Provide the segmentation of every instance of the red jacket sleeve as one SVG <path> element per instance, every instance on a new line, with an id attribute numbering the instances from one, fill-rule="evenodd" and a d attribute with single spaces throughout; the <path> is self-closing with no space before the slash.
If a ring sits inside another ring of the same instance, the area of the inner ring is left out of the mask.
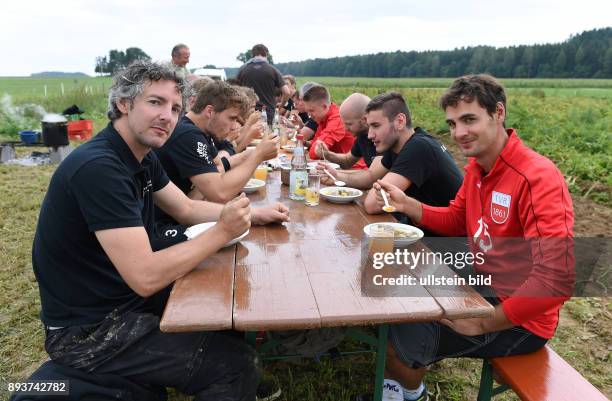
<path id="1" fill-rule="evenodd" d="M 466 235 L 466 231 L 465 184 L 462 184 L 455 197 L 450 203 L 448 207 L 435 207 L 423 204 L 422 207 L 422 217 L 419 225 L 438 234 L 446 236 L 459 236 Z"/>
<path id="2" fill-rule="evenodd" d="M 315 152 L 318 141 L 323 141 L 331 151 L 335 144 L 341 141 L 346 137 L 347 133 L 344 127 L 344 125 L 339 114 L 337 114 L 329 117 L 329 118 L 324 128 L 316 133 L 310 147 L 309 154 L 310 159 L 314 160 L 318 158 Z"/>
<path id="3" fill-rule="evenodd" d="M 572 201 L 561 173 L 550 163 L 535 174 L 531 174 L 526 183 L 526 187 L 519 199 L 520 220 L 523 227 L 525 240 L 530 242 L 533 265 L 528 277 L 522 284 L 503 304 L 504 313 L 512 323 L 519 325 L 537 317 L 542 314 L 559 308 L 572 294 L 575 277 L 574 268 L 573 237 L 573 214 Z"/>

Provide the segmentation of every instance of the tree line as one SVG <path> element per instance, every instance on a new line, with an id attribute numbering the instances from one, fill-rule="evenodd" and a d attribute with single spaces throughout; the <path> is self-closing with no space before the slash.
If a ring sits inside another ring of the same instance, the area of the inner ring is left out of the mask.
<path id="1" fill-rule="evenodd" d="M 117 71 L 127 67 L 132 62 L 138 60 L 143 60 L 150 61 L 151 57 L 138 47 L 129 47 L 125 51 L 116 49 L 110 50 L 108 56 L 102 56 L 96 57 L 95 72 L 101 74 L 113 74 Z"/>
<path id="2" fill-rule="evenodd" d="M 402 77 L 454 77 L 472 73 L 489 73 L 497 77 L 516 78 L 612 78 L 612 27 L 582 32 L 561 43 L 553 44 L 524 45 L 499 48 L 488 46 L 464 47 L 448 51 L 439 51 L 409 52 L 401 51 L 364 55 L 339 57 L 324 59 L 317 58 L 298 62 L 280 63 L 274 65 L 285 74 L 292 74 L 298 76 L 327 76 Z"/>

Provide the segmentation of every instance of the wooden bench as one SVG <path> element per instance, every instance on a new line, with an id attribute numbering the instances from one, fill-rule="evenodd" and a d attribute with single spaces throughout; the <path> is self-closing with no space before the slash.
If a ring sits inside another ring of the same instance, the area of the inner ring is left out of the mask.
<path id="1" fill-rule="evenodd" d="M 478 401 L 489 401 L 493 396 L 510 388 L 524 401 L 608 401 L 610 400 L 597 389 L 569 364 L 549 347 L 546 346 L 536 352 L 528 354 L 496 358 L 489 360 L 484 359 L 483 364 Z M 493 369 L 504 384 L 493 389 Z"/>

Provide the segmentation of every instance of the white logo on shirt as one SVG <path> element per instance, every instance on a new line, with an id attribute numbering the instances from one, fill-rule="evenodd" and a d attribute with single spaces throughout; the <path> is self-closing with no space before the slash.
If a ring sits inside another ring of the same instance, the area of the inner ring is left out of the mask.
<path id="1" fill-rule="evenodd" d="M 207 163 L 211 163 L 208 152 L 208 145 L 201 142 L 197 142 L 197 147 L 196 151 L 200 157 L 205 159 Z"/>
<path id="2" fill-rule="evenodd" d="M 142 189 L 142 197 L 144 198 L 146 194 L 150 192 L 151 191 L 153 187 L 152 182 L 151 180 L 148 180 L 146 184 Z"/>
<path id="3" fill-rule="evenodd" d="M 498 224 L 502 224 L 507 221 L 509 214 L 509 210 L 511 202 L 511 195 L 510 195 L 495 191 L 493 191 L 491 199 L 491 217 L 494 222 Z"/>
<path id="4" fill-rule="evenodd" d="M 482 251 L 486 253 L 493 248 L 492 241 L 491 237 L 488 231 L 488 225 L 484 221 L 482 217 L 478 221 L 479 226 L 473 237 L 474 242 Z"/>

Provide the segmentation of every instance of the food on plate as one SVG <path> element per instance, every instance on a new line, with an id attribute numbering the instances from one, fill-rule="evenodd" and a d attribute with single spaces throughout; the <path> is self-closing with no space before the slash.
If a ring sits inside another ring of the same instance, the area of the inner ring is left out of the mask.
<path id="1" fill-rule="evenodd" d="M 356 195 L 354 192 L 347 189 L 338 189 L 329 192 L 329 195 L 341 197 L 348 197 Z"/>
<path id="2" fill-rule="evenodd" d="M 396 228 L 394 228 L 394 237 L 397 238 L 419 238 L 419 234 L 416 232 L 412 231 L 408 231 Z"/>

